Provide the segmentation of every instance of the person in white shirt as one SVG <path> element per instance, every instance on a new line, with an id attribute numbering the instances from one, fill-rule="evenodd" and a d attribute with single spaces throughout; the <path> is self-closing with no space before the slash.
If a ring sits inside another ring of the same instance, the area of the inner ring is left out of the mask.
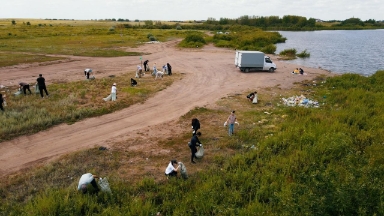
<path id="1" fill-rule="evenodd" d="M 113 85 L 111 89 L 111 97 L 112 99 L 110 100 L 115 101 L 116 101 L 116 94 L 117 92 L 116 83 L 113 83 Z"/>
<path id="2" fill-rule="evenodd" d="M 165 175 L 168 176 L 175 176 L 176 178 L 177 174 L 177 170 L 178 171 L 180 167 L 180 163 L 179 163 L 175 160 L 171 160 L 167 167 L 165 171 Z M 175 166 L 176 165 L 179 164 L 177 167 L 176 169 Z"/>
<path id="3" fill-rule="evenodd" d="M 79 192 L 81 190 L 84 194 L 87 193 L 88 189 L 88 185 L 91 184 L 94 188 L 97 193 L 100 189 L 99 189 L 95 180 L 97 178 L 98 178 L 97 176 L 90 173 L 87 173 L 82 175 L 79 181 L 78 188 Z"/>
<path id="4" fill-rule="evenodd" d="M 86 79 L 89 79 L 90 78 L 90 74 L 94 73 L 91 71 L 93 70 L 88 68 L 84 70 L 84 72 Z"/>

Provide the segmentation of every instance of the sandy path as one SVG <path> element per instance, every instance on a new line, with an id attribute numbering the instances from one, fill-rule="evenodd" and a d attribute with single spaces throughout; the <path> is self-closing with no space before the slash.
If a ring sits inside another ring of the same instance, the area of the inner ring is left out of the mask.
<path id="1" fill-rule="evenodd" d="M 214 104 L 217 99 L 233 93 L 240 93 L 248 89 L 257 89 L 279 85 L 280 88 L 289 88 L 294 82 L 311 79 L 320 74 L 329 74 L 329 72 L 317 69 L 303 68 L 308 76 L 293 75 L 289 73 L 297 66 L 279 62 L 273 57 L 278 68 L 274 73 L 263 72 L 243 73 L 234 67 L 234 50 L 220 49 L 210 46 L 197 50 L 183 50 L 175 48 L 176 41 L 171 41 L 166 43 L 150 44 L 128 50 L 152 53 L 147 56 L 143 56 L 143 60 L 149 59 L 151 68 L 156 61 L 158 68 L 168 62 L 172 65 L 174 72 L 187 74 L 182 80 L 177 81 L 170 87 L 160 92 L 142 104 L 134 105 L 123 110 L 99 117 L 87 119 L 71 125 L 62 124 L 45 131 L 32 135 L 24 136 L 8 141 L 0 143 L 0 176 L 4 176 L 21 169 L 58 156 L 81 149 L 110 144 L 139 136 L 137 132 L 145 130 L 149 127 L 176 120 L 193 108 Z M 69 81 L 83 79 L 83 70 L 88 67 L 94 69 L 97 78 L 113 74 L 132 73 L 140 62 L 139 56 L 133 57 L 103 58 L 75 57 L 68 57 L 71 59 L 59 63 L 42 65 L 37 64 L 0 68 L 0 84 L 7 85 L 21 81 L 33 83 L 37 74 L 42 73 L 46 79 L 48 83 L 57 80 L 65 80 Z"/>

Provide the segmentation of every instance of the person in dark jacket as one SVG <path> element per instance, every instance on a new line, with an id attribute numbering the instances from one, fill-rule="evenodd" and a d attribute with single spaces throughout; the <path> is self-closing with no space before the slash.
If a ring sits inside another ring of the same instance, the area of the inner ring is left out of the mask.
<path id="1" fill-rule="evenodd" d="M 149 70 L 148 65 L 149 60 L 145 60 L 143 64 L 144 66 L 144 71 L 147 72 Z"/>
<path id="2" fill-rule="evenodd" d="M 28 90 L 31 95 L 32 93 L 30 89 L 30 85 L 28 83 L 20 82 L 19 85 L 20 91 L 22 89 L 25 96 L 26 94 L 26 90 Z"/>
<path id="3" fill-rule="evenodd" d="M 2 94 L 0 94 L 0 110 L 4 111 L 3 104 L 4 100 Z"/>
<path id="4" fill-rule="evenodd" d="M 197 151 L 197 148 L 195 147 L 201 146 L 201 143 L 198 138 L 199 137 L 201 136 L 201 132 L 197 132 L 191 139 L 191 142 L 190 140 L 189 146 L 191 150 L 191 163 L 197 163 L 194 160 L 195 157 L 197 159 L 196 155 L 195 155 Z"/>
<path id="5" fill-rule="evenodd" d="M 200 129 L 200 123 L 198 119 L 197 118 L 193 118 L 192 121 L 192 125 L 193 135 L 194 135 L 196 134 L 198 129 Z"/>
<path id="6" fill-rule="evenodd" d="M 44 98 L 43 91 L 44 90 L 46 94 L 46 96 L 49 96 L 48 92 L 46 88 L 44 76 L 43 78 L 42 74 L 39 74 L 39 77 L 37 79 L 37 84 L 38 84 L 41 97 L 42 98 Z"/>
<path id="7" fill-rule="evenodd" d="M 167 62 L 168 75 L 172 75 L 172 68 L 170 64 L 168 63 Z"/>

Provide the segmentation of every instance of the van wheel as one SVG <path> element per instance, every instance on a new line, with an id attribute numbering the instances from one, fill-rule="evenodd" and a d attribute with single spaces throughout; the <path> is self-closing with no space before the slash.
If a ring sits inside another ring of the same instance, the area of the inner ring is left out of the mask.
<path id="1" fill-rule="evenodd" d="M 249 68 L 246 68 L 245 71 L 247 74 L 249 72 Z"/>
<path id="2" fill-rule="evenodd" d="M 275 69 L 272 67 L 269 69 L 269 72 L 274 72 Z"/>

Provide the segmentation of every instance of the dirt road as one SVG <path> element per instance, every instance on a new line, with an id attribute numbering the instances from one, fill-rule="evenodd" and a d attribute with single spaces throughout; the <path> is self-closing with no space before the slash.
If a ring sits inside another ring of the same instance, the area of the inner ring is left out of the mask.
<path id="1" fill-rule="evenodd" d="M 8 141 L 0 143 L 0 176 L 5 176 L 13 172 L 70 152 L 95 146 L 103 146 L 137 136 L 137 131 L 144 130 L 149 127 L 174 121 L 195 107 L 200 107 L 214 104 L 218 99 L 234 93 L 241 93 L 248 89 L 279 86 L 281 88 L 290 88 L 294 82 L 311 79 L 320 74 L 329 74 L 329 72 L 318 69 L 303 68 L 308 76 L 293 75 L 289 73 L 297 66 L 277 61 L 276 57 L 272 57 L 278 68 L 274 73 L 263 72 L 245 73 L 240 72 L 234 65 L 234 50 L 216 48 L 211 45 L 201 49 L 179 49 L 175 47 L 177 41 L 171 41 L 166 43 L 148 44 L 133 49 L 129 48 L 128 51 L 135 51 L 152 54 L 143 56 L 143 60 L 150 59 L 150 68 L 156 61 L 158 68 L 168 62 L 172 65 L 174 73 L 185 73 L 184 78 L 175 82 L 172 86 L 160 92 L 142 104 L 134 105 L 123 110 L 99 117 L 87 119 L 71 125 L 63 124 L 42 132 L 32 135 L 24 136 Z M 141 64 L 138 56 L 132 57 L 102 58 L 79 57 L 69 56 L 69 60 L 61 61 L 55 63 L 33 64 L 0 68 L 0 84 L 5 85 L 15 84 L 21 81 L 34 83 L 38 74 L 43 74 L 48 83 L 60 80 L 70 81 L 83 79 L 83 72 L 85 68 L 92 68 L 97 78 L 126 73 L 134 74 L 137 64 Z"/>

